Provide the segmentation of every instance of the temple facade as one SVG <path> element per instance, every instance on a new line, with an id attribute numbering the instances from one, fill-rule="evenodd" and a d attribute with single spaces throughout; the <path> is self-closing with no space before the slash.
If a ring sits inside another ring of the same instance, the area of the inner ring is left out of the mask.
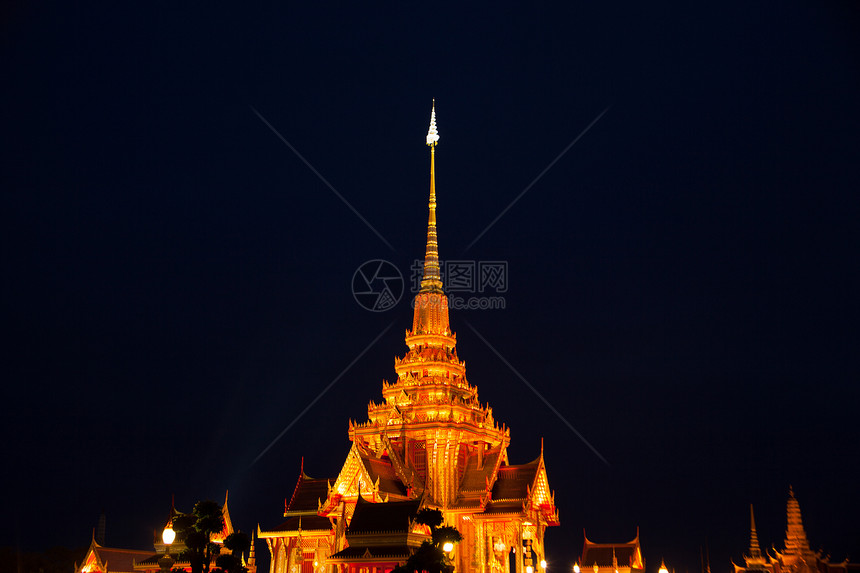
<path id="1" fill-rule="evenodd" d="M 750 545 L 748 553 L 744 555 L 745 566 L 741 566 L 733 563 L 734 573 L 860 573 L 860 563 L 849 563 L 847 558 L 841 562 L 831 562 L 829 555 L 824 555 L 821 550 L 812 551 L 803 526 L 800 507 L 791 487 L 787 504 L 787 523 L 784 550 L 780 551 L 773 547 L 770 552 L 762 552 L 759 543 L 752 504 L 750 508 Z"/>
<path id="2" fill-rule="evenodd" d="M 436 211 L 435 151 L 439 139 L 433 108 L 427 142 L 430 149 L 429 213 L 423 274 L 420 289 L 415 298 L 411 329 L 405 333 L 406 353 L 395 360 L 396 380 L 382 384 L 382 400 L 368 405 L 368 421 L 348 424 L 348 436 L 352 444 L 339 475 L 314 479 L 301 470 L 295 490 L 284 511 L 285 522 L 273 529 L 257 531 L 259 538 L 266 540 L 271 554 L 270 573 L 384 573 L 406 560 L 427 536 L 426 528 L 413 522 L 414 512 L 423 507 L 441 509 L 446 524 L 456 527 L 464 538 L 450 555 L 456 570 L 478 573 L 532 573 L 545 558 L 544 529 L 560 523 L 547 477 L 542 443 L 538 457 L 526 464 L 509 464 L 507 451 L 510 441 L 509 429 L 495 421 L 491 407 L 479 401 L 477 388 L 468 382 L 464 362 L 459 359 L 439 264 Z"/>

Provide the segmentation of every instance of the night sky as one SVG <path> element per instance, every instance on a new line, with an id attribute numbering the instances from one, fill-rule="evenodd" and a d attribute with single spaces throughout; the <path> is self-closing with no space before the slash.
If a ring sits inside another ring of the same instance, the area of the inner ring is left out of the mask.
<path id="1" fill-rule="evenodd" d="M 175 495 L 180 510 L 200 499 L 229 497 L 234 523 L 245 530 L 278 525 L 301 468 L 314 477 L 336 476 L 349 448 L 348 420 L 366 421 L 366 402 L 380 399 L 411 322 L 409 268 L 424 252 L 429 174 L 426 134 L 433 97 L 438 119 L 437 183 L 441 259 L 508 264 L 504 310 L 451 310 L 469 380 L 511 432 L 510 462 L 523 464 L 538 456 L 541 438 L 562 524 L 547 534 L 551 572 L 566 572 L 581 549 L 583 527 L 594 541 L 627 541 L 639 527 L 647 565 L 697 573 L 705 544 L 715 573 L 726 573 L 748 548 L 749 503 L 755 504 L 761 545 L 782 547 L 788 486 L 794 485 L 811 543 L 834 557 L 860 559 L 860 366 L 860 271 L 860 12 L 855 1 L 771 3 L 584 2 L 444 7 L 431 3 L 308 7 L 222 3 L 12 3 L 0 11 L 0 218 L 2 259 L 3 497 L 0 542 L 27 550 L 86 545 L 102 511 L 106 514 L 108 546 L 148 548 Z M 389 261 L 405 275 L 406 294 L 386 312 L 365 311 L 351 293 L 355 270 L 373 258 Z M 290 430 L 255 462 L 261 452 L 291 423 Z"/>

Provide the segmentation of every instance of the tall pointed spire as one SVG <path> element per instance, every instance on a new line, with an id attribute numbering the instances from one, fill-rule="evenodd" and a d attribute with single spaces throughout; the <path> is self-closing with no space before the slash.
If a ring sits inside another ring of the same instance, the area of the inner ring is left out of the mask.
<path id="1" fill-rule="evenodd" d="M 790 485 L 789 498 L 787 502 L 787 522 L 785 546 L 785 554 L 793 556 L 802 556 L 810 553 L 809 543 L 803 525 L 799 503 L 795 497 L 792 487 Z"/>
<path id="2" fill-rule="evenodd" d="M 436 222 L 435 166 L 435 150 L 439 137 L 436 125 L 435 108 L 435 100 L 434 98 L 431 113 L 430 125 L 426 139 L 427 144 L 431 149 L 430 178 L 429 211 L 426 250 L 425 252 L 424 273 L 422 278 L 420 292 L 443 292 L 438 253 L 438 248 Z"/>
<path id="3" fill-rule="evenodd" d="M 750 504 L 750 517 L 751 523 L 750 546 L 750 557 L 755 558 L 761 558 L 761 553 L 759 541 L 757 535 L 756 527 L 755 523 L 753 506 L 754 505 Z"/>
<path id="4" fill-rule="evenodd" d="M 439 135 L 436 127 L 435 104 L 434 100 L 426 143 L 431 148 L 429 210 L 424 269 L 419 291 L 415 297 L 413 327 L 410 335 L 425 335 L 449 337 L 452 335 L 450 328 L 448 314 L 448 300 L 444 293 L 438 253 L 436 211 L 435 174 L 435 149 L 438 143 Z M 444 341 L 439 339 L 437 343 L 448 348 L 453 348 L 454 339 Z"/>

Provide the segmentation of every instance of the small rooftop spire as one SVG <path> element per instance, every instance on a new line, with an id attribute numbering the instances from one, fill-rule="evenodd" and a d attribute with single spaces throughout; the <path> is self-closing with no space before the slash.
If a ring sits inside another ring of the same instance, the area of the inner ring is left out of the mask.
<path id="1" fill-rule="evenodd" d="M 809 543 L 802 522 L 801 512 L 798 500 L 796 498 L 792 488 L 790 485 L 789 494 L 789 498 L 787 502 L 787 524 L 785 546 L 785 555 L 804 555 L 809 553 Z"/>
<path id="2" fill-rule="evenodd" d="M 761 553 L 759 541 L 757 535 L 756 527 L 755 523 L 753 506 L 751 503 L 750 506 L 751 532 L 750 543 L 750 557 L 755 558 L 761 558 Z"/>

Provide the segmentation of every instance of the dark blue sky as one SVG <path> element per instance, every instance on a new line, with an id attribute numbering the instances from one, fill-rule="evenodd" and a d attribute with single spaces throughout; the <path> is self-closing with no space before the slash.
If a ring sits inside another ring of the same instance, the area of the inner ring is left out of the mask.
<path id="1" fill-rule="evenodd" d="M 589 3 L 410 8 L 396 3 L 378 7 L 240 6 L 227 3 L 107 5 L 19 3 L 3 8 L 0 107 L 4 401 L 2 418 L 7 464 L 2 536 L 26 548 L 86 544 L 102 509 L 110 545 L 146 547 L 174 493 L 180 507 L 229 491 L 234 519 L 243 528 L 276 525 L 305 455 L 305 471 L 316 477 L 335 476 L 348 449 L 347 421 L 366 419 L 366 401 L 379 399 L 412 318 L 406 298 L 385 314 L 364 311 L 350 293 L 354 271 L 367 259 L 387 259 L 404 271 L 423 254 L 428 176 L 427 128 L 431 97 L 437 100 L 440 251 L 443 259 L 508 262 L 506 309 L 451 312 L 470 381 L 512 432 L 511 462 L 536 458 L 541 438 L 563 525 L 548 534 L 551 568 L 565 572 L 581 548 L 583 527 L 594 540 L 627 540 L 639 525 L 646 561 L 697 572 L 700 546 L 708 541 L 714 573 L 727 571 L 748 545 L 748 503 L 755 503 L 762 544 L 781 543 L 788 485 L 794 485 L 812 544 L 835 556 L 860 558 L 858 451 L 860 184 L 860 17 L 854 3 Z M 257 464 L 251 461 L 385 329 L 394 324 Z M 608 460 L 604 465 L 480 338 L 490 344 Z M 254 113 L 255 109 L 391 244 L 391 249 Z M 609 109 L 472 247 L 466 248 L 583 130 Z"/>

